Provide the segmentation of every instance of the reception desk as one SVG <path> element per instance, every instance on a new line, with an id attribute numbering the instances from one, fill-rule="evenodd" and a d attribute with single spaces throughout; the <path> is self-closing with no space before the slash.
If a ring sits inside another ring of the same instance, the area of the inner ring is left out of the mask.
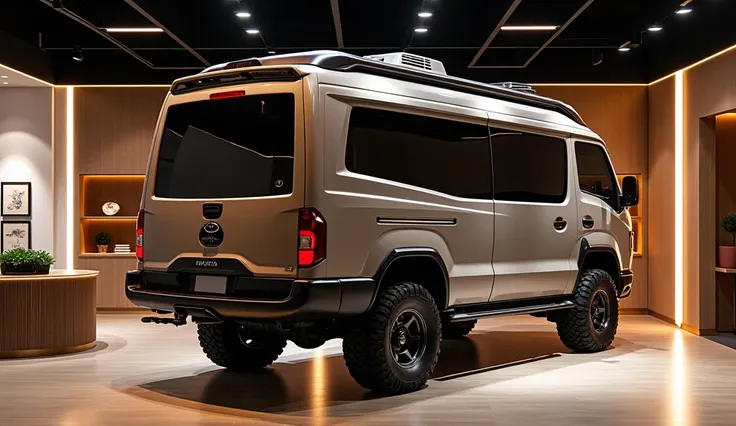
<path id="1" fill-rule="evenodd" d="M 95 347 L 96 335 L 96 287 L 97 271 L 81 270 L 51 270 L 49 275 L 22 276 L 0 275 L 0 358 L 10 358 L 55 355 L 82 351 Z"/>

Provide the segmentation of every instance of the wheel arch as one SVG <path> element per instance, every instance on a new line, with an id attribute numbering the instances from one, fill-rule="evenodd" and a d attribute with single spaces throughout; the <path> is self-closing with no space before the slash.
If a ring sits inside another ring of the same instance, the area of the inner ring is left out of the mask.
<path id="1" fill-rule="evenodd" d="M 373 278 L 377 284 L 368 309 L 372 307 L 379 292 L 384 288 L 392 283 L 406 281 L 416 283 L 426 288 L 435 299 L 438 309 L 441 311 L 447 308 L 449 293 L 449 276 L 446 265 L 438 251 L 432 248 L 424 247 L 393 248 L 386 256 L 379 266 Z"/>
<path id="2" fill-rule="evenodd" d="M 617 251 L 613 247 L 601 246 L 591 246 L 586 238 L 582 238 L 577 262 L 578 270 L 578 274 L 573 292 L 577 290 L 578 283 L 581 275 L 585 270 L 594 269 L 600 269 L 609 273 L 613 279 L 618 295 L 623 291 L 624 284 L 621 275 L 621 263 Z"/>

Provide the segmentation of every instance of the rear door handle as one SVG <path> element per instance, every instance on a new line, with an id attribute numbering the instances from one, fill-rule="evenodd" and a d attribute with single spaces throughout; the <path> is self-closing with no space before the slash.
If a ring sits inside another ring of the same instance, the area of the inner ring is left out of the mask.
<path id="1" fill-rule="evenodd" d="M 555 229 L 558 230 L 562 230 L 566 229 L 567 221 L 561 217 L 557 217 L 554 221 L 553 224 Z"/>
<path id="2" fill-rule="evenodd" d="M 589 229 L 593 227 L 595 223 L 593 218 L 591 216 L 587 215 L 582 218 L 582 224 L 584 228 Z"/>

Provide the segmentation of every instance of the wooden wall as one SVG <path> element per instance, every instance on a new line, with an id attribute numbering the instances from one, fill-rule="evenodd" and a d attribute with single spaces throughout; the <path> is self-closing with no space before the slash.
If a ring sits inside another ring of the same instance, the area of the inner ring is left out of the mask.
<path id="1" fill-rule="evenodd" d="M 648 306 L 648 263 L 649 243 L 648 230 L 649 204 L 646 199 L 649 192 L 648 149 L 648 87 L 643 86 L 540 86 L 534 87 L 539 94 L 561 100 L 575 108 L 586 122 L 588 126 L 605 140 L 617 174 L 641 174 L 643 182 L 643 255 L 635 257 L 633 267 L 635 278 L 631 296 L 622 301 L 622 308 L 644 313 Z"/>
<path id="2" fill-rule="evenodd" d="M 158 115 L 167 91 L 165 87 L 79 87 L 74 89 L 75 145 L 75 174 L 77 183 L 81 174 L 145 174 L 149 152 Z M 100 272 L 97 281 L 97 307 L 107 309 L 130 308 L 135 306 L 126 299 L 124 292 L 124 279 L 126 271 L 136 268 L 136 261 L 134 257 L 105 257 L 81 255 L 77 252 L 76 268 L 95 270 Z M 79 225 L 79 202 L 77 198 L 75 209 L 75 230 Z M 74 194 L 80 195 L 78 184 Z M 78 251 L 79 244 L 74 245 Z"/>
<path id="3" fill-rule="evenodd" d="M 730 245 L 734 244 L 732 235 L 724 231 L 720 226 L 721 219 L 728 213 L 736 212 L 736 168 L 733 161 L 736 157 L 736 114 L 727 114 L 716 117 L 716 214 L 715 218 L 716 228 L 716 245 Z M 734 277 L 730 275 L 716 274 L 716 327 L 717 331 L 725 332 L 734 330 L 736 326 L 733 322 L 734 296 Z"/>

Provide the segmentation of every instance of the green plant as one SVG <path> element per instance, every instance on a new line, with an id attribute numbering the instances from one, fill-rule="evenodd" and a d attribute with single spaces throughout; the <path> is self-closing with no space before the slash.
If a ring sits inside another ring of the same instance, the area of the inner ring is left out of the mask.
<path id="1" fill-rule="evenodd" d="M 55 260 L 47 251 L 37 251 L 29 249 L 18 248 L 7 251 L 4 253 L 0 254 L 0 263 L 9 264 L 13 266 L 33 265 L 44 266 L 55 264 Z"/>
<path id="2" fill-rule="evenodd" d="M 96 244 L 99 245 L 108 245 L 113 237 L 108 233 L 104 232 L 100 232 L 95 235 Z"/>
<path id="3" fill-rule="evenodd" d="M 728 233 L 732 234 L 734 245 L 736 245 L 736 213 L 727 213 L 724 217 L 721 223 L 722 228 Z"/>

